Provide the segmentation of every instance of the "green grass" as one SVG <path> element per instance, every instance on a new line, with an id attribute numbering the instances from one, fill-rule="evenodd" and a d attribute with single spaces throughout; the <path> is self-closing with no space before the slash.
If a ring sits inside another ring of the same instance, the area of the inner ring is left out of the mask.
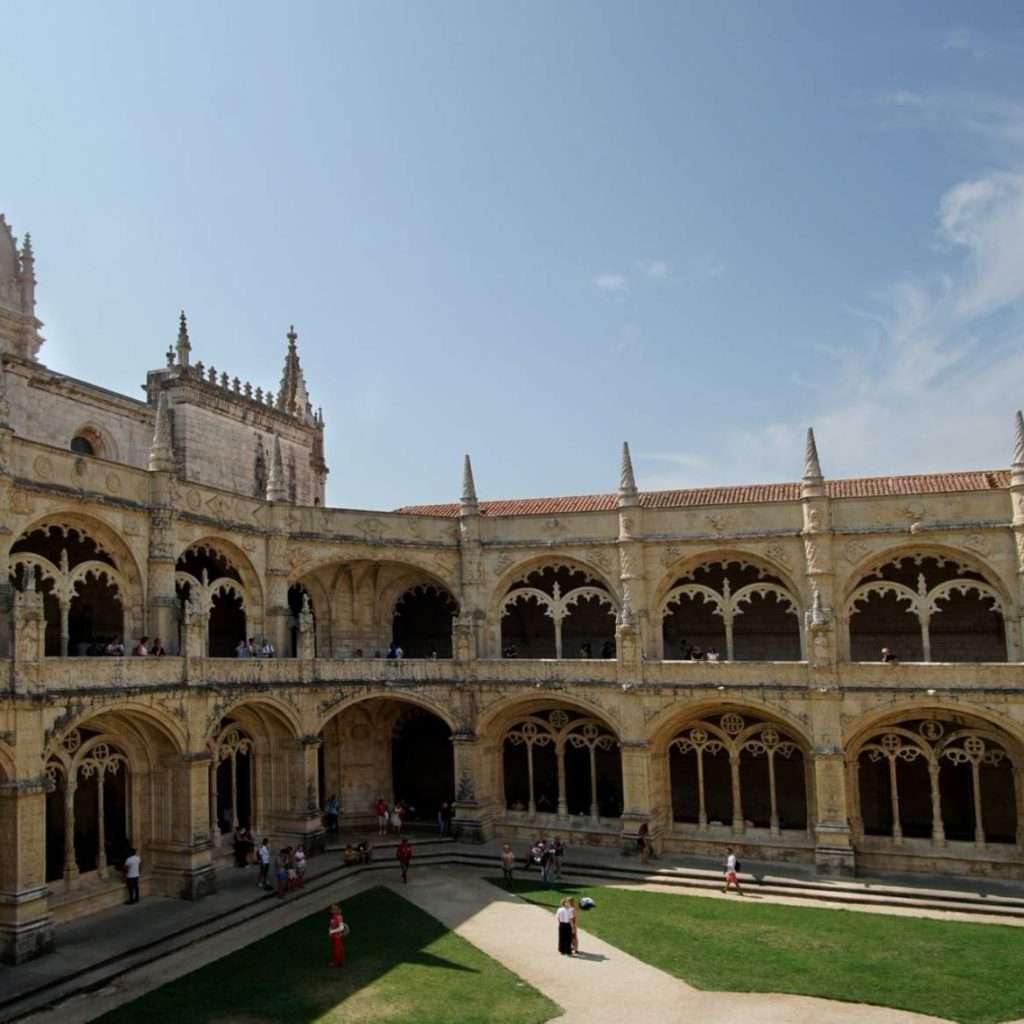
<path id="1" fill-rule="evenodd" d="M 705 990 L 783 992 L 874 1004 L 920 1012 L 968 1024 L 994 1024 L 1024 1016 L 1024 928 L 764 903 L 748 896 L 726 900 L 562 883 L 547 889 L 532 880 L 514 882 L 512 890 L 531 902 L 554 908 L 562 895 L 592 895 L 597 907 L 579 915 L 580 927 L 642 960 Z"/>
<path id="2" fill-rule="evenodd" d="M 102 1016 L 102 1024 L 204 1024 L 290 1024 L 379 1022 L 389 1024 L 428 1024 L 437 1020 L 453 1024 L 540 1024 L 561 1012 L 557 1005 L 424 912 L 387 889 L 376 887 L 343 902 L 342 909 L 352 932 L 346 941 L 345 967 L 330 969 L 325 909 Z M 264 927 L 258 920 L 249 926 L 258 932 Z"/>

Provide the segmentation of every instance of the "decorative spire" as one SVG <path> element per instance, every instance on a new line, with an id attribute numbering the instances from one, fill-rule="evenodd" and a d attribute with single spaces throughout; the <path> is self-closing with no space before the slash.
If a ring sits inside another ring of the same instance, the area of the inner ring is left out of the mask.
<path id="1" fill-rule="evenodd" d="M 618 503 L 619 507 L 637 504 L 639 499 L 628 442 L 623 441 L 622 448 L 620 478 L 618 494 Z"/>
<path id="2" fill-rule="evenodd" d="M 187 321 L 185 312 L 182 309 L 179 319 L 179 327 L 176 345 L 177 364 L 181 367 L 186 369 L 189 365 L 189 359 L 191 348 L 188 331 Z"/>
<path id="3" fill-rule="evenodd" d="M 9 352 L 35 360 L 43 339 L 39 332 L 42 323 L 35 316 L 35 292 L 36 284 L 34 255 L 30 236 L 26 233 L 20 247 L 10 226 L 0 213 L 0 307 L 5 315 L 0 320 L 0 351 Z"/>
<path id="4" fill-rule="evenodd" d="M 1024 485 L 1024 416 L 1019 409 L 1015 417 L 1015 429 L 1013 459 L 1011 469 L 1011 485 Z"/>
<path id="5" fill-rule="evenodd" d="M 284 471 L 282 454 L 279 436 L 275 434 L 273 445 L 271 464 L 266 491 L 266 500 L 273 502 L 283 502 L 287 500 L 287 488 Z"/>
<path id="6" fill-rule="evenodd" d="M 808 428 L 806 437 L 804 459 L 804 469 L 801 484 L 801 497 L 819 497 L 824 495 L 824 484 L 813 428 Z"/>
<path id="7" fill-rule="evenodd" d="M 158 400 L 153 438 L 149 452 L 148 469 L 155 472 L 169 472 L 174 470 L 174 459 L 170 415 L 166 391 L 161 391 Z"/>
<path id="8" fill-rule="evenodd" d="M 464 461 L 461 498 L 460 503 L 460 511 L 463 515 L 478 512 L 478 502 L 471 462 L 469 454 L 465 454 Z"/>
<path id="9" fill-rule="evenodd" d="M 293 324 L 287 334 L 288 347 L 276 403 L 277 409 L 287 414 L 308 422 L 313 420 L 312 410 L 304 377 L 297 351 L 297 334 Z"/>

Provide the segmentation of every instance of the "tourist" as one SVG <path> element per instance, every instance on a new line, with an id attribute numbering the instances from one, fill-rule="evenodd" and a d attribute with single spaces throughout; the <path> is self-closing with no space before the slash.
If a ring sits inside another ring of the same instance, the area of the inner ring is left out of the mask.
<path id="1" fill-rule="evenodd" d="M 613 640 L 606 640 L 602 646 L 601 655 L 602 659 L 611 659 L 615 657 L 615 646 Z"/>
<path id="2" fill-rule="evenodd" d="M 238 644 L 235 649 L 235 654 L 237 658 L 245 658 L 249 657 L 249 649 L 244 638 L 238 642 Z"/>
<path id="3" fill-rule="evenodd" d="M 571 956 L 573 952 L 573 915 L 570 905 L 570 897 L 565 897 L 561 901 L 556 914 L 556 918 L 558 925 L 558 950 L 561 955 Z"/>
<path id="4" fill-rule="evenodd" d="M 386 659 L 393 660 L 397 657 L 396 652 L 396 645 L 394 641 L 389 646 L 386 656 Z"/>
<path id="5" fill-rule="evenodd" d="M 540 857 L 541 879 L 544 885 L 550 885 L 552 880 L 552 873 L 554 857 L 553 850 L 550 845 L 546 845 L 543 850 Z"/>
<path id="6" fill-rule="evenodd" d="M 260 649 L 260 656 L 266 658 L 273 658 L 276 652 L 273 643 L 269 640 L 265 640 Z"/>
<path id="7" fill-rule="evenodd" d="M 562 872 L 562 862 L 565 850 L 564 844 L 560 838 L 556 838 L 552 848 L 552 869 L 553 875 L 556 880 L 560 880 Z"/>
<path id="8" fill-rule="evenodd" d="M 372 848 L 365 840 L 356 845 L 356 852 L 358 856 L 358 863 L 363 864 L 368 864 L 371 862 Z"/>
<path id="9" fill-rule="evenodd" d="M 363 650 L 360 648 L 356 648 L 353 655 L 354 658 L 360 659 L 364 657 Z"/>
<path id="10" fill-rule="evenodd" d="M 159 637 L 155 637 L 150 647 L 149 654 L 152 656 L 165 656 L 166 652 Z"/>
<path id="11" fill-rule="evenodd" d="M 133 648 L 132 653 L 133 656 L 148 656 L 149 652 L 148 643 L 149 639 L 147 636 L 143 636 Z"/>
<path id="12" fill-rule="evenodd" d="M 881 650 L 881 661 L 884 663 L 895 663 L 897 659 L 896 655 L 887 647 L 883 647 Z"/>
<path id="13" fill-rule="evenodd" d="M 725 886 L 723 889 L 723 894 L 728 893 L 730 885 L 734 886 L 738 895 L 742 896 L 743 893 L 738 881 L 738 874 L 740 867 L 739 863 L 731 846 L 727 852 L 727 856 L 725 866 Z"/>
<path id="14" fill-rule="evenodd" d="M 235 863 L 237 867 L 244 867 L 249 861 L 253 846 L 252 840 L 245 828 L 239 826 L 235 831 L 233 840 L 233 844 Z"/>
<path id="15" fill-rule="evenodd" d="M 443 802 L 439 809 L 437 818 L 440 837 L 444 837 L 447 833 L 449 818 L 449 806 L 447 802 Z"/>
<path id="16" fill-rule="evenodd" d="M 436 648 L 432 646 L 430 652 L 429 656 L 431 660 L 437 660 L 439 656 L 438 652 Z"/>
<path id="17" fill-rule="evenodd" d="M 257 885 L 262 889 L 270 889 L 268 879 L 271 856 L 268 839 L 264 838 L 257 852 L 257 859 L 259 872 Z"/>
<path id="18" fill-rule="evenodd" d="M 247 643 L 248 657 L 258 657 L 260 653 L 260 649 L 256 642 L 255 638 L 249 637 Z"/>
<path id="19" fill-rule="evenodd" d="M 105 653 L 108 656 L 123 656 L 125 652 L 124 644 L 119 637 L 113 637 L 106 646 Z"/>
<path id="20" fill-rule="evenodd" d="M 647 822 L 643 822 L 638 830 L 637 847 L 640 861 L 642 865 L 646 865 L 650 855 L 650 851 L 649 826 Z"/>
<path id="21" fill-rule="evenodd" d="M 705 659 L 709 662 L 717 663 L 720 659 L 719 651 L 715 648 L 709 648 Z"/>
<path id="22" fill-rule="evenodd" d="M 344 924 L 342 913 L 339 905 L 333 904 L 329 909 L 329 935 L 332 956 L 329 966 L 342 966 L 344 961 L 344 948 L 343 944 Z"/>
<path id="23" fill-rule="evenodd" d="M 382 798 L 378 798 L 375 805 L 378 825 L 378 833 L 381 837 L 387 834 L 389 819 L 388 807 Z"/>
<path id="24" fill-rule="evenodd" d="M 356 849 L 352 845 L 350 841 L 343 849 L 343 861 L 346 866 L 354 865 L 359 863 L 359 855 Z"/>
<path id="25" fill-rule="evenodd" d="M 288 882 L 288 865 L 290 850 L 287 848 L 282 848 L 274 859 L 276 889 L 276 895 L 280 898 L 284 899 Z"/>
<path id="26" fill-rule="evenodd" d="M 575 955 L 578 951 L 577 909 L 576 911 L 575 901 L 573 897 L 568 897 L 568 905 L 571 916 L 572 935 L 571 946 L 571 952 Z"/>
<path id="27" fill-rule="evenodd" d="M 300 889 L 304 887 L 304 881 L 306 870 L 306 863 L 307 859 L 305 854 L 304 847 L 300 844 L 296 849 L 292 858 L 295 872 L 295 887 Z"/>
<path id="28" fill-rule="evenodd" d="M 338 829 L 338 822 L 340 811 L 340 805 L 336 794 L 331 794 L 328 798 L 325 804 L 325 821 L 327 830 L 332 833 L 336 833 Z"/>
<path id="29" fill-rule="evenodd" d="M 390 813 L 390 824 L 393 831 L 396 835 L 401 835 L 402 830 L 403 818 L 400 806 L 397 802 L 393 807 Z"/>
<path id="30" fill-rule="evenodd" d="M 412 845 L 403 837 L 396 850 L 396 856 L 400 865 L 402 882 L 407 884 L 407 878 L 409 866 L 412 858 Z"/>
<path id="31" fill-rule="evenodd" d="M 123 867 L 128 894 L 128 904 L 134 904 L 139 902 L 139 891 L 141 859 L 134 848 L 130 848 Z"/>
<path id="32" fill-rule="evenodd" d="M 509 844 L 504 844 L 500 857 L 503 877 L 503 882 L 507 888 L 510 887 L 513 879 L 513 871 L 515 864 L 515 856 L 514 852 Z"/>

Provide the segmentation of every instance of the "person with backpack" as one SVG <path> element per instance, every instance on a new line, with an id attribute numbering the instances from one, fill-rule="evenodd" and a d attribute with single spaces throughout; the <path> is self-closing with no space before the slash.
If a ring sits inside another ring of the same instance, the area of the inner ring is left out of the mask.
<path id="1" fill-rule="evenodd" d="M 728 893 L 730 885 L 734 886 L 738 895 L 742 896 L 743 892 L 738 881 L 738 875 L 740 868 L 740 864 L 734 853 L 733 848 L 728 847 L 725 868 L 725 886 L 723 889 L 723 894 Z"/>

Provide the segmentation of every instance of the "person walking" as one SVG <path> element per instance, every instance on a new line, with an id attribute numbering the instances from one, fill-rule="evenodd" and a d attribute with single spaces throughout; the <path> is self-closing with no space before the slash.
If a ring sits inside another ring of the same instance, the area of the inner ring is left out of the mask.
<path id="1" fill-rule="evenodd" d="M 292 859 L 295 872 L 295 888 L 304 888 L 304 884 L 306 869 L 306 854 L 302 845 L 299 845 L 294 852 Z"/>
<path id="2" fill-rule="evenodd" d="M 402 827 L 402 816 L 399 804 L 397 802 L 392 809 L 390 815 L 390 822 L 392 828 L 396 835 L 401 835 Z"/>
<path id="3" fill-rule="evenodd" d="M 396 856 L 399 862 L 401 871 L 401 877 L 403 884 L 407 883 L 407 878 L 409 866 L 412 858 L 412 848 L 407 839 L 402 838 L 396 850 Z"/>
<path id="4" fill-rule="evenodd" d="M 572 956 L 573 952 L 573 915 L 570 907 L 571 897 L 564 897 L 561 902 L 556 913 L 558 928 L 558 952 L 562 955 Z"/>
<path id="5" fill-rule="evenodd" d="M 510 887 L 513 879 L 513 870 L 515 863 L 515 855 L 510 845 L 506 843 L 503 847 L 500 858 L 503 876 L 503 882 L 507 888 Z"/>
<path id="6" fill-rule="evenodd" d="M 738 873 L 740 869 L 740 865 L 731 846 L 727 852 L 727 856 L 725 866 L 725 885 L 723 889 L 723 894 L 728 893 L 730 885 L 734 886 L 738 895 L 742 896 L 743 893 L 738 880 Z"/>
<path id="7" fill-rule="evenodd" d="M 379 835 L 383 836 L 387 834 L 389 819 L 388 807 L 382 798 L 378 798 L 375 807 L 377 818 Z"/>
<path id="8" fill-rule="evenodd" d="M 130 848 L 124 864 L 124 872 L 128 895 L 128 904 L 135 904 L 139 902 L 139 890 L 141 859 L 134 848 Z"/>
<path id="9" fill-rule="evenodd" d="M 329 909 L 329 938 L 331 946 L 331 959 L 329 966 L 335 967 L 344 965 L 344 957 L 343 935 L 345 927 L 341 910 L 339 904 L 333 904 Z"/>
<path id="10" fill-rule="evenodd" d="M 258 872 L 258 887 L 265 889 L 269 889 L 268 880 L 271 857 L 268 839 L 264 838 L 257 852 Z"/>

